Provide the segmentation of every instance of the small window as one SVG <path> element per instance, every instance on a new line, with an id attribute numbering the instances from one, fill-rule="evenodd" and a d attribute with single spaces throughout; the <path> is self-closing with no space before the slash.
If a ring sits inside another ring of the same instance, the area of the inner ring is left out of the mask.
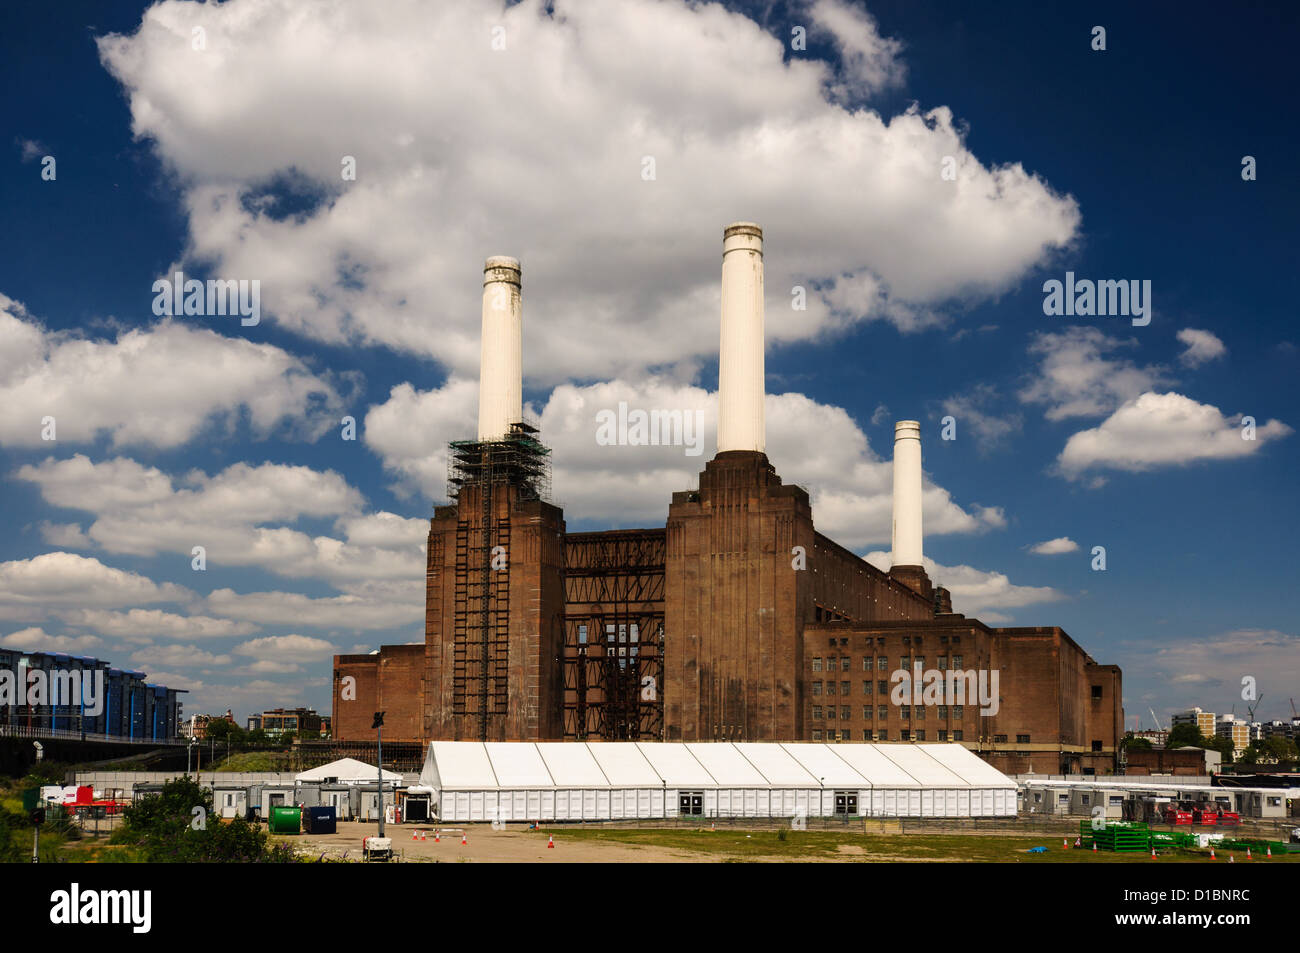
<path id="1" fill-rule="evenodd" d="M 903 705 L 905 706 L 900 706 L 900 717 L 906 720 L 910 720 L 911 716 L 911 706 Z"/>
<path id="2" fill-rule="evenodd" d="M 840 666 L 841 670 L 846 672 L 850 671 L 850 667 L 851 659 L 847 656 L 843 656 L 840 660 L 841 664 Z"/>
<path id="3" fill-rule="evenodd" d="M 865 695 L 871 695 L 873 692 L 873 683 L 869 680 L 864 680 L 862 683 L 862 693 Z"/>
<path id="4" fill-rule="evenodd" d="M 1103 749 L 1103 742 L 1100 740 L 1092 740 L 1091 746 L 1092 752 L 1101 752 Z"/>
<path id="5" fill-rule="evenodd" d="M 872 671 L 872 658 L 869 656 L 864 656 L 862 659 L 862 667 L 863 671 Z"/>
<path id="6" fill-rule="evenodd" d="M 868 742 L 872 740 L 872 735 L 873 733 L 871 729 L 863 729 L 862 734 L 862 740 Z"/>
<path id="7" fill-rule="evenodd" d="M 841 708 L 841 720 L 851 720 L 851 706 L 843 705 Z"/>
<path id="8" fill-rule="evenodd" d="M 818 720 L 823 719 L 823 710 L 822 706 L 813 706 L 812 711 L 812 715 L 813 719 Z"/>
<path id="9" fill-rule="evenodd" d="M 822 671 L 822 657 L 814 657 L 812 660 L 812 671 Z"/>
<path id="10" fill-rule="evenodd" d="M 1027 734 L 1016 734 L 1017 744 L 1030 744 L 1030 736 Z"/>
<path id="11" fill-rule="evenodd" d="M 812 732 L 812 740 L 817 741 L 821 741 L 823 736 L 822 730 L 818 729 L 814 729 Z"/>
<path id="12" fill-rule="evenodd" d="M 952 741 L 959 742 L 963 740 L 963 730 L 954 730 L 952 733 Z"/>
<path id="13" fill-rule="evenodd" d="M 941 720 L 947 720 L 948 714 L 948 710 L 947 706 L 937 706 L 937 717 Z"/>
<path id="14" fill-rule="evenodd" d="M 906 635 L 902 637 L 902 641 L 904 645 L 911 645 L 911 638 Z"/>
<path id="15" fill-rule="evenodd" d="M 964 706 L 960 705 L 952 706 L 952 715 L 955 720 L 961 720 L 963 717 Z"/>
<path id="16" fill-rule="evenodd" d="M 879 719 L 883 720 L 887 718 L 888 712 L 888 706 L 883 704 L 878 706 L 877 714 Z"/>
<path id="17" fill-rule="evenodd" d="M 1101 700 L 1103 696 L 1102 685 L 1091 685 L 1091 696 L 1093 700 Z"/>
<path id="18" fill-rule="evenodd" d="M 939 655 L 937 661 L 937 666 L 939 670 L 948 670 L 948 657 L 945 655 Z"/>
<path id="19" fill-rule="evenodd" d="M 878 736 L 879 734 L 878 740 L 885 743 L 888 739 L 888 733 L 886 729 L 878 729 Z"/>
<path id="20" fill-rule="evenodd" d="M 587 644 L 588 635 L 587 624 L 580 624 L 578 627 L 578 644 Z"/>
<path id="21" fill-rule="evenodd" d="M 888 695 L 889 691 L 889 684 L 887 680 L 879 680 L 877 686 L 879 694 L 884 695 Z"/>
<path id="22" fill-rule="evenodd" d="M 836 720 L 837 710 L 835 706 L 827 706 L 826 711 L 826 720 Z"/>
<path id="23" fill-rule="evenodd" d="M 833 681 L 828 681 L 825 683 L 826 693 L 828 695 L 832 695 L 836 694 L 836 683 Z"/>
<path id="24" fill-rule="evenodd" d="M 812 695 L 816 696 L 822 694 L 823 684 L 821 681 L 814 681 L 812 684 Z"/>
<path id="25" fill-rule="evenodd" d="M 910 741 L 910 733 L 909 729 L 902 729 L 900 732 L 900 737 L 902 741 Z"/>
<path id="26" fill-rule="evenodd" d="M 924 729 L 920 729 L 915 732 L 915 741 L 922 741 L 922 742 L 926 740 L 926 733 Z"/>
<path id="27" fill-rule="evenodd" d="M 873 716 L 873 710 L 871 705 L 864 705 L 862 708 L 862 718 L 865 720 L 871 720 Z"/>
<path id="28" fill-rule="evenodd" d="M 877 667 L 878 671 L 888 671 L 888 660 L 886 656 L 879 656 L 877 659 Z"/>
<path id="29" fill-rule="evenodd" d="M 923 706 L 917 706 L 915 710 L 915 718 L 918 720 L 924 720 L 926 716 L 926 708 Z"/>
<path id="30" fill-rule="evenodd" d="M 1007 734 L 994 734 L 993 739 L 994 743 L 1007 743 Z"/>
<path id="31" fill-rule="evenodd" d="M 840 686 L 840 694 L 844 696 L 851 695 L 851 681 L 841 681 Z"/>
<path id="32" fill-rule="evenodd" d="M 944 742 L 948 740 L 948 731 L 940 729 L 938 732 L 938 739 L 940 742 Z"/>
<path id="33" fill-rule="evenodd" d="M 1087 794 L 1081 794 L 1081 804 L 1086 805 L 1090 804 L 1090 796 Z"/>
<path id="34" fill-rule="evenodd" d="M 954 654 L 952 658 L 953 669 L 961 669 L 963 664 L 963 656 Z"/>

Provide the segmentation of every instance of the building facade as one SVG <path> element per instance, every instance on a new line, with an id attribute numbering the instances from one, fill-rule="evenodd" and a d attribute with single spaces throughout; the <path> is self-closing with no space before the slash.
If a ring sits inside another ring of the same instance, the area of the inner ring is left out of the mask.
<path id="1" fill-rule="evenodd" d="M 1121 672 L 1096 662 L 1059 628 L 993 628 L 954 612 L 948 591 L 928 579 L 922 555 L 920 424 L 900 421 L 895 432 L 893 567 L 884 572 L 817 531 L 808 491 L 783 482 L 764 450 L 762 380 L 762 236 L 756 225 L 738 222 L 724 232 L 718 448 L 693 487 L 672 493 L 664 527 L 569 534 L 562 510 L 546 501 L 550 457 L 535 427 L 524 421 L 514 377 L 521 330 L 518 262 L 489 258 L 484 275 L 482 372 L 478 439 L 450 445 L 449 505 L 436 507 L 429 533 L 424 645 L 384 646 L 376 654 L 335 656 L 334 723 L 338 740 L 368 740 L 373 712 L 385 710 L 385 740 L 512 741 L 567 740 L 961 742 L 1006 772 L 1105 773 L 1114 769 L 1123 724 Z M 966 670 L 984 679 L 986 703 L 895 702 L 891 690 L 916 664 L 945 673 Z"/>

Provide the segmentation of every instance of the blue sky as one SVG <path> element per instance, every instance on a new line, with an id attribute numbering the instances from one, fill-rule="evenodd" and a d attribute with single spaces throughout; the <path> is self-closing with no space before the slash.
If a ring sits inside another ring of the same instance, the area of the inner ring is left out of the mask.
<path id="1" fill-rule="evenodd" d="M 188 711 L 303 703 L 329 710 L 329 654 L 421 639 L 422 523 L 443 491 L 446 441 L 471 435 L 476 394 L 479 270 L 487 254 L 523 260 L 526 396 L 556 454 L 555 490 L 572 530 L 662 523 L 671 489 L 689 486 L 703 459 L 669 448 L 596 447 L 594 413 L 618 405 L 711 410 L 716 378 L 718 244 L 728 221 L 754 219 L 766 227 L 769 454 L 782 476 L 813 491 L 818 529 L 864 554 L 888 551 L 888 464 L 894 419 L 923 421 L 928 555 L 960 610 L 999 624 L 1060 624 L 1098 660 L 1123 666 L 1128 717 L 1193 705 L 1241 713 L 1240 678 L 1254 675 L 1264 697 L 1258 716 L 1283 717 L 1299 673 L 1294 562 L 1297 399 L 1295 133 L 1287 120 L 1296 14 L 1255 7 L 1098 5 L 1085 13 L 1023 2 L 988 12 L 948 3 L 666 5 L 496 4 L 334 4 L 305 15 L 291 0 L 235 0 L 221 5 L 71 3 L 6 7 L 0 64 L 6 90 L 0 198 L 9 227 L 0 234 L 0 640 L 100 655 L 191 689 Z M 178 265 L 190 276 L 260 280 L 262 319 L 155 316 L 152 283 Z M 1080 278 L 1151 281 L 1153 319 L 1045 316 L 1042 283 L 1070 271 Z M 1065 537 L 1078 548 L 1048 556 L 1030 548 Z M 1240 440 L 1241 414 L 1256 417 L 1257 440 Z M 357 418 L 359 440 L 340 439 L 343 414 Z M 794 284 L 809 290 L 806 312 L 789 307 Z M 206 546 L 207 571 L 191 569 L 191 546 Z M 939 440 L 940 418 L 952 414 L 958 439 Z M 808 30 L 807 50 L 790 49 L 792 27 Z M 43 416 L 55 416 L 57 440 L 40 440 Z M 1107 571 L 1090 569 L 1096 545 L 1106 547 Z M 1106 50 L 1090 49 L 1095 25 L 1106 27 Z M 1242 157 L 1255 157 L 1257 178 L 1242 180 Z M 338 172 L 347 155 L 358 160 L 355 181 Z"/>

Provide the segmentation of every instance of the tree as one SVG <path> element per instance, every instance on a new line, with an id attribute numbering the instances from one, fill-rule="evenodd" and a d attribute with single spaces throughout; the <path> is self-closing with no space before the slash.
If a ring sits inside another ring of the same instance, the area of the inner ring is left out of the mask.
<path id="1" fill-rule="evenodd" d="M 113 836 L 113 842 L 132 844 L 139 848 L 147 862 L 211 863 L 216 862 L 295 862 L 293 850 L 284 844 L 269 844 L 267 833 L 239 817 L 227 822 L 214 815 L 211 792 L 189 777 L 185 776 L 166 782 L 160 794 L 146 796 L 124 811 L 124 824 Z"/>
<path id="2" fill-rule="evenodd" d="M 239 745 L 244 743 L 245 737 L 245 732 L 240 726 L 223 718 L 214 718 L 207 724 L 207 738 L 219 744 Z"/>
<path id="3" fill-rule="evenodd" d="M 1166 749 L 1173 749 L 1186 746 L 1205 747 L 1206 740 L 1202 735 L 1199 729 L 1195 724 L 1184 723 L 1173 726 L 1168 734 L 1166 742 Z"/>
<path id="4" fill-rule="evenodd" d="M 1150 740 L 1146 738 L 1137 737 L 1130 733 L 1123 738 L 1122 746 L 1130 750 L 1151 750 L 1153 746 Z"/>
<path id="5" fill-rule="evenodd" d="M 1233 762 L 1234 748 L 1233 743 L 1228 737 L 1217 737 L 1207 738 L 1198 746 L 1211 750 L 1216 750 L 1221 754 L 1223 763 L 1226 764 Z"/>
<path id="6" fill-rule="evenodd" d="M 1282 736 L 1273 736 L 1263 742 L 1262 748 L 1265 755 L 1280 762 L 1294 761 L 1297 757 L 1297 745 L 1292 741 Z"/>

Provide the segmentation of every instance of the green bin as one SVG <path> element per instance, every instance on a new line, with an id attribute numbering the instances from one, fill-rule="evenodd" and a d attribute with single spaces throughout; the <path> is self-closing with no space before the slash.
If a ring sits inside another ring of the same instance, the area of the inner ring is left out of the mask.
<path id="1" fill-rule="evenodd" d="M 271 809 L 271 815 L 269 819 L 269 829 L 271 833 L 282 834 L 299 834 L 301 829 L 301 809 L 297 807 L 276 806 Z"/>

